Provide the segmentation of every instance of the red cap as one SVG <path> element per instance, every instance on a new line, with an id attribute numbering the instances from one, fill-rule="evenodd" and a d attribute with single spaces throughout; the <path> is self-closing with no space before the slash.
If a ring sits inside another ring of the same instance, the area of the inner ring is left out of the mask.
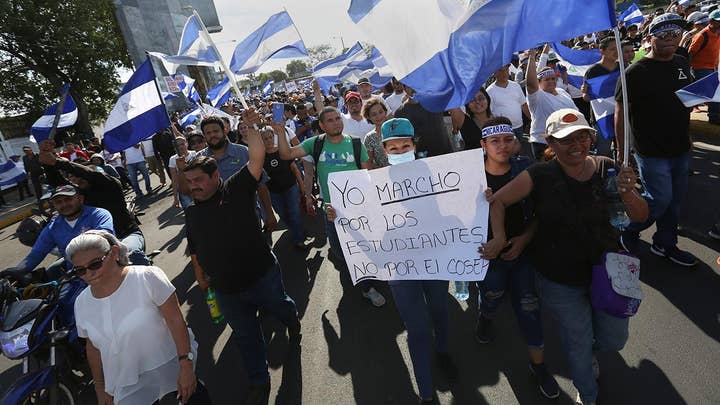
<path id="1" fill-rule="evenodd" d="M 356 92 L 351 91 L 346 93 L 344 99 L 346 103 L 352 98 L 356 98 L 361 101 L 361 99 L 360 94 Z"/>

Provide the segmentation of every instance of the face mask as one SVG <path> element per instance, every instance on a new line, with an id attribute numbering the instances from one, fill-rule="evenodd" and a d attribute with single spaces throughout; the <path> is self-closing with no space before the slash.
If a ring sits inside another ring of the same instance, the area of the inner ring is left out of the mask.
<path id="1" fill-rule="evenodd" d="M 415 153 L 414 149 L 409 151 L 401 154 L 387 154 L 388 161 L 391 165 L 395 165 L 413 161 L 415 160 Z"/>

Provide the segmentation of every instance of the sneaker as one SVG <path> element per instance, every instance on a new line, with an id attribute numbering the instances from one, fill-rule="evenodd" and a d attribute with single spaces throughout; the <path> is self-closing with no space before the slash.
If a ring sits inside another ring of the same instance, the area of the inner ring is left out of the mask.
<path id="1" fill-rule="evenodd" d="M 477 324 L 475 332 L 475 337 L 477 342 L 483 344 L 487 344 L 493 341 L 492 324 L 492 320 L 480 314 Z"/>
<path id="2" fill-rule="evenodd" d="M 692 254 L 686 251 L 681 250 L 675 246 L 665 249 L 665 253 L 666 257 L 676 264 L 687 267 L 691 267 L 696 265 L 698 263 L 698 259 Z"/>
<path id="3" fill-rule="evenodd" d="M 362 293 L 363 297 L 369 299 L 374 306 L 378 307 L 382 307 L 386 302 L 386 301 L 382 294 L 381 294 L 372 287 L 366 292 Z"/>
<path id="4" fill-rule="evenodd" d="M 436 356 L 439 365 L 448 380 L 448 381 L 452 382 L 456 381 L 459 375 L 459 371 L 452 358 L 448 352 L 437 352 Z"/>
<path id="5" fill-rule="evenodd" d="M 599 380 L 600 372 L 599 362 L 598 362 L 597 358 L 593 353 L 592 360 L 592 365 L 593 375 L 596 381 Z"/>
<path id="6" fill-rule="evenodd" d="M 576 396 L 575 403 L 577 405 L 595 405 L 595 402 L 589 403 L 587 402 L 583 402 L 581 398 L 579 391 Z"/>
<path id="7" fill-rule="evenodd" d="M 720 224 L 715 224 L 708 233 L 710 237 L 714 238 L 712 239 L 720 240 Z"/>
<path id="8" fill-rule="evenodd" d="M 535 377 L 537 381 L 539 389 L 544 396 L 549 399 L 559 398 L 560 389 L 558 384 L 552 375 L 547 369 L 544 364 L 534 364 L 530 363 L 529 368 L 531 372 Z"/>
<path id="9" fill-rule="evenodd" d="M 663 247 L 655 243 L 653 243 L 650 248 L 650 251 L 654 254 L 661 257 L 666 257 L 666 249 Z"/>
<path id="10" fill-rule="evenodd" d="M 622 232 L 619 239 L 619 242 L 622 249 L 629 253 L 633 253 L 637 250 L 639 243 L 639 238 L 637 235 L 633 235 L 628 232 Z"/>

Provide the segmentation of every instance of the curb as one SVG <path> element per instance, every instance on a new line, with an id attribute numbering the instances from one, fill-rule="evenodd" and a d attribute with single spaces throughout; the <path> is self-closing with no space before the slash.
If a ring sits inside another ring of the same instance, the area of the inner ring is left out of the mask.
<path id="1" fill-rule="evenodd" d="M 9 226 L 18 222 L 27 217 L 32 215 L 32 207 L 33 203 L 29 205 L 25 205 L 14 209 L 5 214 L 0 217 L 0 229 L 3 229 Z"/>

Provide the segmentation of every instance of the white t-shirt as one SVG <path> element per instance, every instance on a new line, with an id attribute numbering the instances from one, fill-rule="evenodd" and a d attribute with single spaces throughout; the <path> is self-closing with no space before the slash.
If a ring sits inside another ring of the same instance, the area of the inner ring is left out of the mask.
<path id="1" fill-rule="evenodd" d="M 342 114 L 342 117 L 344 125 L 343 129 L 343 133 L 352 137 L 361 139 L 362 142 L 366 134 L 376 128 L 374 125 L 369 123 L 365 118 L 361 118 L 360 121 L 357 121 L 352 118 L 350 114 Z"/>
<path id="2" fill-rule="evenodd" d="M 143 146 L 144 152 L 144 156 L 146 157 L 150 157 L 154 156 L 154 149 L 153 147 L 152 140 L 147 140 L 140 142 Z"/>
<path id="3" fill-rule="evenodd" d="M 124 150 L 126 160 L 126 164 L 132 164 L 146 161 L 145 160 L 141 148 L 136 148 L 132 146 Z"/>
<path id="4" fill-rule="evenodd" d="M 405 92 L 399 93 L 401 94 L 394 93 L 386 98 L 385 102 L 389 109 L 388 114 L 392 114 L 402 105 L 403 97 L 405 97 Z"/>
<path id="5" fill-rule="evenodd" d="M 116 403 L 140 390 L 147 385 L 161 386 L 154 391 L 166 394 L 177 389 L 178 370 L 177 349 L 169 329 L 158 307 L 164 303 L 175 292 L 175 288 L 161 269 L 154 266 L 130 266 L 119 288 L 109 296 L 104 298 L 94 298 L 90 286 L 81 292 L 75 302 L 75 313 L 78 336 L 89 339 L 100 352 L 105 380 L 105 391 L 114 397 Z M 153 403 L 157 398 L 136 398 L 134 403 Z M 191 333 L 191 349 L 195 354 L 198 346 Z"/>
<path id="6" fill-rule="evenodd" d="M 545 144 L 547 142 L 539 135 L 545 133 L 546 121 L 549 116 L 554 112 L 563 108 L 570 108 L 577 109 L 572 99 L 566 91 L 558 88 L 556 90 L 558 94 L 554 95 L 543 90 L 539 89 L 534 93 L 527 95 L 527 101 L 529 109 L 531 113 L 531 118 L 530 141 Z"/>
<path id="7" fill-rule="evenodd" d="M 176 154 L 170 157 L 168 165 L 170 169 L 174 169 L 177 168 L 177 160 L 179 156 L 180 155 Z M 187 163 L 188 162 L 191 161 L 195 156 L 198 153 L 195 151 L 189 150 L 187 155 L 185 159 Z"/>
<path id="8" fill-rule="evenodd" d="M 487 88 L 487 92 L 490 96 L 491 100 L 491 110 L 494 116 L 503 116 L 511 120 L 513 128 L 522 127 L 523 123 L 522 114 L 522 105 L 526 103 L 525 96 L 519 84 L 513 81 L 508 81 L 507 87 L 502 88 L 494 83 Z"/>

